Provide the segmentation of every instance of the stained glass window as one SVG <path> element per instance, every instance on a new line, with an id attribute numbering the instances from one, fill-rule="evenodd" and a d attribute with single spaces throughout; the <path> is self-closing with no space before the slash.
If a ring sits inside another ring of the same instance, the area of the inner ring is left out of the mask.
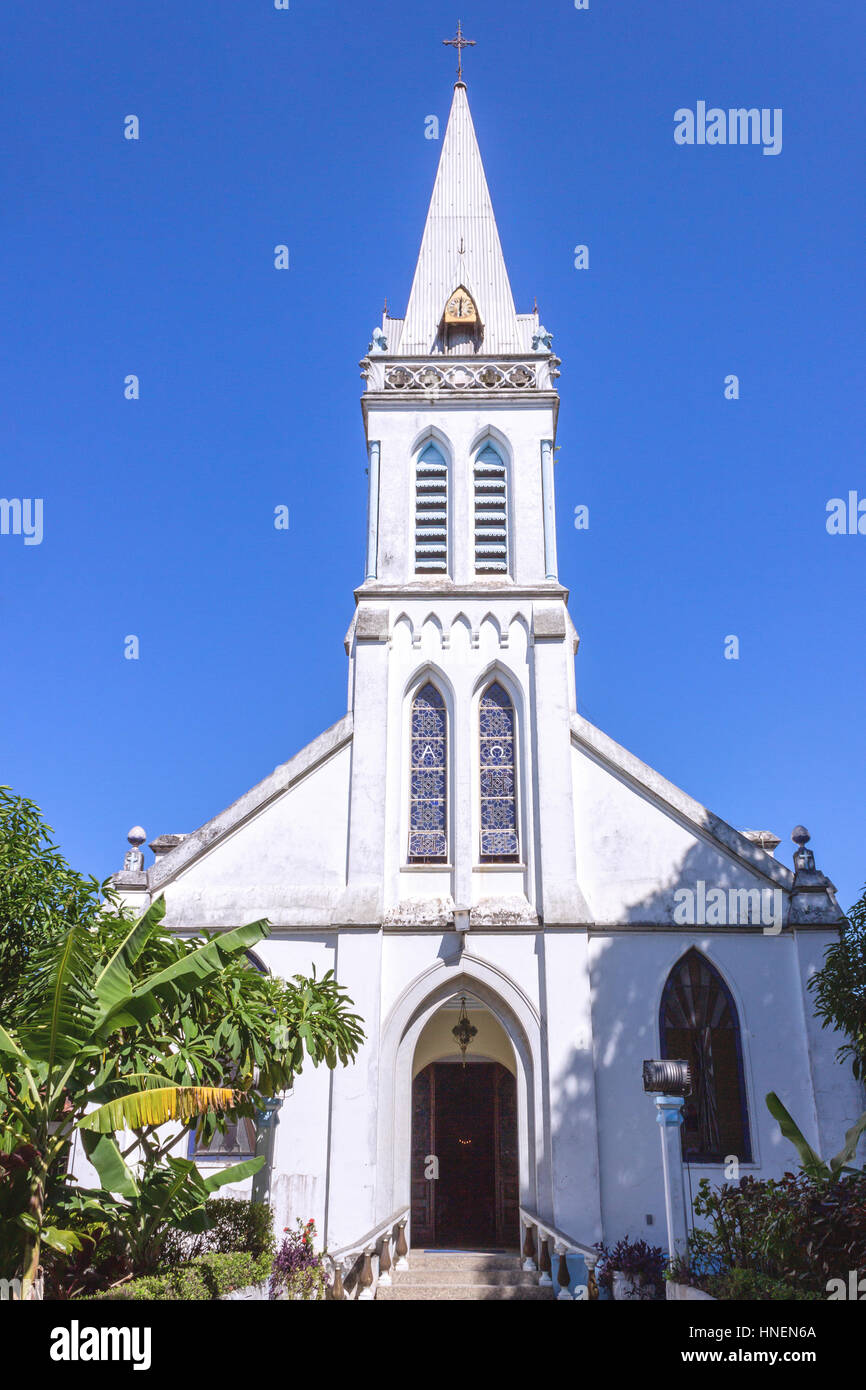
<path id="1" fill-rule="evenodd" d="M 750 1161 L 751 1154 L 741 1054 L 740 1030 L 735 1004 L 722 978 L 704 955 L 692 947 L 670 972 L 662 997 L 660 1023 L 662 1056 L 688 1060 L 692 1073 L 692 1093 L 685 1098 L 682 1142 L 684 1157 L 693 1160 L 719 1161 L 732 1154 L 742 1161 Z"/>
<path id="2" fill-rule="evenodd" d="M 422 862 L 447 859 L 447 724 L 444 700 L 435 686 L 428 682 L 419 692 L 412 705 L 411 726 L 411 757 L 409 859 Z"/>
<path id="3" fill-rule="evenodd" d="M 514 746 L 515 724 L 514 709 L 508 694 L 499 683 L 494 683 L 485 691 L 480 703 L 480 780 L 481 858 L 485 861 L 515 860 L 518 856 L 518 844 Z"/>

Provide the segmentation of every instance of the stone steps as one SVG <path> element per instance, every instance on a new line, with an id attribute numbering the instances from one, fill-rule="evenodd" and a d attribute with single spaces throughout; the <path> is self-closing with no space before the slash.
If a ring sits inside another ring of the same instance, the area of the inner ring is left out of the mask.
<path id="1" fill-rule="evenodd" d="M 538 1272 L 526 1272 L 521 1269 L 486 1269 L 470 1270 L 454 1269 L 437 1271 L 431 1268 L 412 1269 L 411 1264 L 409 1271 L 398 1271 L 400 1285 L 442 1283 L 463 1284 L 538 1286 Z"/>
<path id="2" fill-rule="evenodd" d="M 550 1287 L 512 1285 L 468 1284 L 455 1284 L 443 1280 L 435 1283 L 410 1285 L 403 1285 L 397 1282 L 389 1288 L 378 1287 L 376 1295 L 376 1301 L 415 1301 L 502 1300 L 547 1301 L 555 1299 L 554 1290 Z"/>
<path id="3" fill-rule="evenodd" d="M 520 1258 L 515 1254 L 445 1252 L 414 1250 L 409 1255 L 410 1270 L 461 1271 L 513 1271 L 520 1266 Z"/>
<path id="4" fill-rule="evenodd" d="M 555 1287 L 538 1285 L 538 1272 L 523 1271 L 521 1256 L 492 1252 L 444 1252 L 419 1250 L 409 1252 L 409 1270 L 392 1270 L 393 1283 L 389 1286 L 378 1285 L 376 1299 L 382 1301 L 526 1300 L 548 1301 L 556 1297 Z"/>

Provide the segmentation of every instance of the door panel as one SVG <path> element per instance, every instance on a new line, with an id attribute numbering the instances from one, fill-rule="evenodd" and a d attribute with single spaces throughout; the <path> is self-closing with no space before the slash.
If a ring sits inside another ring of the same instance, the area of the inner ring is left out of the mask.
<path id="1" fill-rule="evenodd" d="M 466 1065 L 445 1062 L 430 1064 L 413 1080 L 411 1194 L 413 1247 L 425 1245 L 441 1248 L 519 1247 L 518 1213 L 519 1188 L 515 1078 L 499 1063 L 471 1062 Z M 438 1158 L 438 1179 L 425 1178 L 425 1160 L 433 1153 Z"/>
<path id="2" fill-rule="evenodd" d="M 427 1156 L 435 1153 L 434 1113 L 435 1085 L 433 1068 L 428 1066 L 413 1081 L 412 1123 L 411 1182 L 411 1235 L 414 1246 L 431 1245 L 434 1241 L 435 1183 L 424 1176 Z"/>

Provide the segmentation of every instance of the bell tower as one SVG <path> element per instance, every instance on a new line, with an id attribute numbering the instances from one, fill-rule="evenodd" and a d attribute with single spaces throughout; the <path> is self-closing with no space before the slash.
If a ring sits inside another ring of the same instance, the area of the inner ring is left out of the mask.
<path id="1" fill-rule="evenodd" d="M 588 912 L 577 884 L 569 720 L 575 711 L 574 666 L 577 638 L 557 575 L 554 486 L 559 361 L 537 311 L 517 313 L 461 71 L 457 81 L 405 316 L 384 313 L 361 363 L 369 482 L 365 575 L 347 641 L 350 664 L 349 699 L 354 721 L 348 881 L 343 920 L 357 923 L 532 926 L 584 922 Z"/>

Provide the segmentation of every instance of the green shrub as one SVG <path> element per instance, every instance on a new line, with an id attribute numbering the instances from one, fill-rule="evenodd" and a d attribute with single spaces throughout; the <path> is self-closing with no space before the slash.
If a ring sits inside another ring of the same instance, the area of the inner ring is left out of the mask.
<path id="1" fill-rule="evenodd" d="M 268 1278 L 272 1265 L 272 1254 L 269 1250 L 254 1256 L 244 1252 L 235 1251 L 224 1253 L 211 1253 L 202 1257 L 200 1264 L 206 1280 L 210 1284 L 212 1298 L 261 1282 Z"/>
<path id="2" fill-rule="evenodd" d="M 738 1185 L 711 1187 L 708 1179 L 702 1179 L 693 1203 L 695 1214 L 705 1222 L 689 1236 L 688 1259 L 677 1266 L 677 1277 L 711 1293 L 722 1287 L 746 1288 L 750 1278 L 766 1281 L 759 1286 L 784 1292 L 718 1294 L 722 1297 L 795 1298 L 805 1295 L 826 1298 L 829 1280 L 866 1267 L 866 1173 L 852 1171 L 832 1182 L 819 1181 L 805 1174 L 786 1173 L 781 1179 L 760 1180 L 744 1176 Z"/>
<path id="3" fill-rule="evenodd" d="M 257 1203 L 234 1198 L 213 1198 L 206 1205 L 206 1215 L 212 1223 L 211 1229 L 203 1233 L 207 1251 L 217 1253 L 244 1251 L 254 1256 L 274 1252 L 276 1244 L 273 1229 L 273 1213 L 268 1203 Z"/>
<path id="4" fill-rule="evenodd" d="M 721 1276 L 712 1276 L 705 1281 L 707 1291 L 719 1300 L 762 1301 L 824 1301 L 826 1296 L 814 1291 L 807 1291 L 776 1278 L 748 1269 L 736 1268 Z"/>
<path id="5" fill-rule="evenodd" d="M 264 1282 L 270 1274 L 273 1257 L 271 1249 L 267 1249 L 256 1255 L 241 1251 L 210 1252 L 186 1264 L 179 1265 L 162 1273 L 143 1277 L 92 1296 L 93 1300 L 108 1301 L 146 1300 L 151 1301 L 197 1301 L 212 1300 L 238 1289 Z"/>
<path id="6" fill-rule="evenodd" d="M 160 1261 L 162 1268 L 188 1263 L 210 1253 L 225 1254 L 240 1251 L 256 1256 L 267 1252 L 273 1256 L 275 1249 L 275 1239 L 273 1231 L 273 1215 L 269 1205 L 236 1198 L 212 1198 L 205 1204 L 205 1214 L 209 1224 L 208 1229 L 194 1235 L 186 1234 L 175 1229 L 166 1229 L 163 1249 Z"/>

